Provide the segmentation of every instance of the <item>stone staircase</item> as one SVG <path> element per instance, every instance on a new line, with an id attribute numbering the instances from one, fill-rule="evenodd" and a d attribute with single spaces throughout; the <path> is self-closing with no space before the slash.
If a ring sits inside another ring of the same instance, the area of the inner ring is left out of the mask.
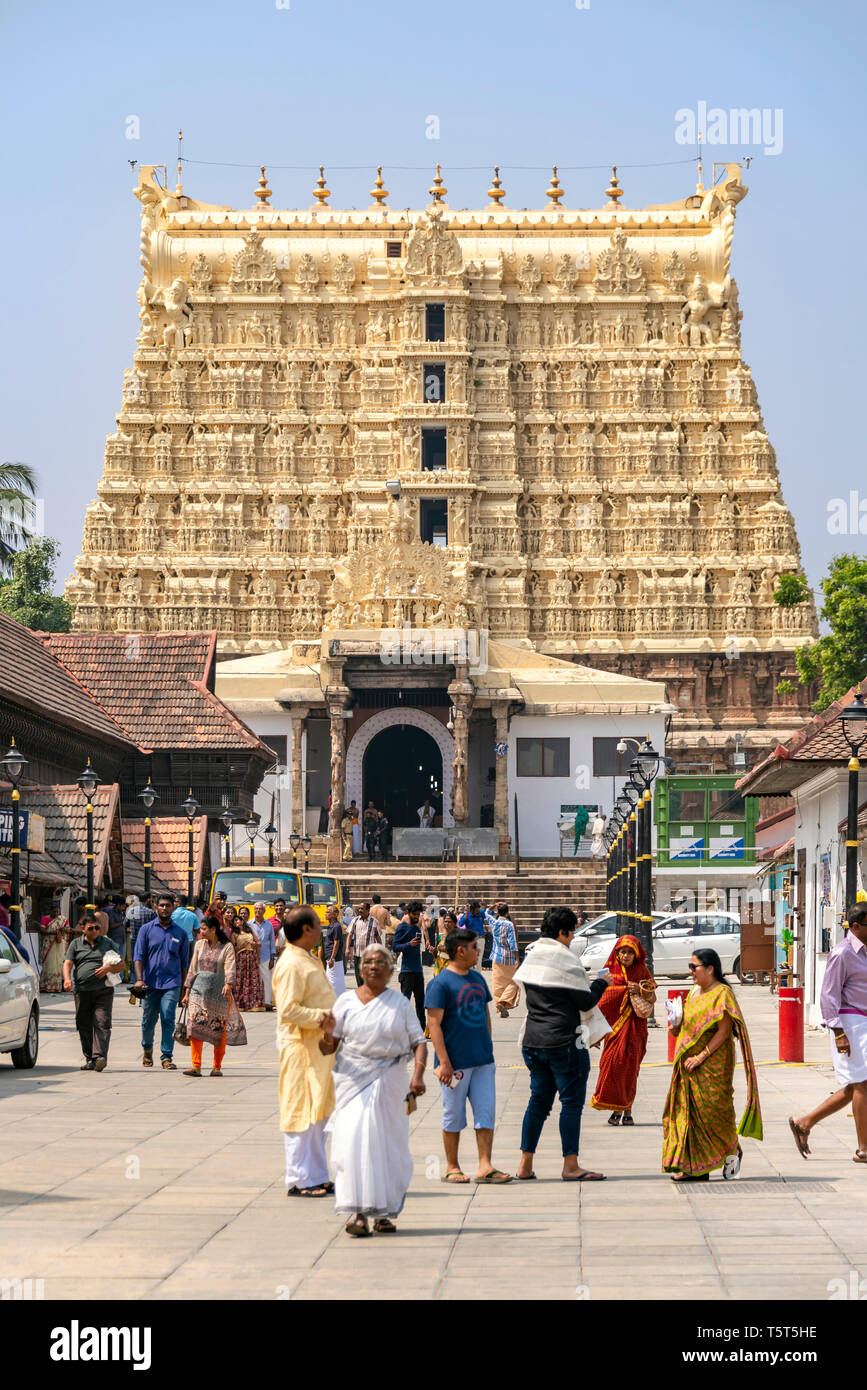
<path id="1" fill-rule="evenodd" d="M 564 904 L 585 911 L 591 918 L 605 909 L 605 885 L 602 865 L 594 862 L 551 859 L 522 860 L 520 874 L 515 874 L 513 861 L 495 862 L 482 860 L 464 861 L 459 866 L 458 900 L 461 909 L 472 897 L 489 902 L 502 900 L 508 903 L 511 916 L 521 934 L 537 929 L 548 906 Z M 429 860 L 371 861 L 359 858 L 328 869 L 349 886 L 353 902 L 379 893 L 384 903 L 393 909 L 400 901 L 434 896 L 441 907 L 453 908 L 455 903 L 457 864 Z M 325 870 L 325 856 L 315 863 L 311 852 L 310 871 Z"/>

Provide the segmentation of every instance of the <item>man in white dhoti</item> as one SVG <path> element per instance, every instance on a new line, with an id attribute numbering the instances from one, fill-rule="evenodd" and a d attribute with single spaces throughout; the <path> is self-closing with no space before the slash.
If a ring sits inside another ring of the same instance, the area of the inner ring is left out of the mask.
<path id="1" fill-rule="evenodd" d="M 408 1114 L 425 1090 L 424 1077 L 427 1050 L 422 1028 L 408 999 L 387 987 L 395 965 L 389 950 L 374 943 L 364 949 L 361 959 L 362 985 L 356 990 L 346 991 L 333 1008 L 333 1025 L 325 1025 L 333 1048 L 339 1048 L 334 1072 L 335 1102 L 329 1125 L 336 1210 L 347 1217 L 345 1232 L 355 1237 L 370 1236 L 369 1218 L 376 1234 L 393 1233 L 412 1178 L 413 1164 L 409 1148 Z M 406 1062 L 414 1056 L 413 1072 L 407 1087 Z"/>
<path id="2" fill-rule="evenodd" d="M 851 911 L 848 935 L 831 952 L 826 966 L 820 998 L 821 1019 L 831 1035 L 831 1056 L 839 1089 L 808 1114 L 800 1118 L 790 1117 L 789 1125 L 799 1150 L 805 1159 L 810 1153 L 808 1139 L 812 1127 L 851 1103 L 858 1141 L 854 1161 L 867 1164 L 867 904 L 860 903 Z"/>
<path id="3" fill-rule="evenodd" d="M 304 906 L 286 913 L 282 928 L 287 942 L 274 970 L 274 996 L 278 1020 L 280 1127 L 284 1133 L 287 1196 L 323 1197 L 334 1188 L 329 1182 L 325 1150 L 325 1123 L 333 1108 L 334 1090 L 331 1075 L 334 1059 L 318 1046 L 334 1023 L 331 1009 L 336 997 L 318 959 L 311 954 L 321 940 L 321 923 L 312 907 Z"/>
<path id="4" fill-rule="evenodd" d="M 606 815 L 600 812 L 593 820 L 591 826 L 591 853 L 593 858 L 606 858 L 606 848 L 604 839 L 606 827 Z"/>
<path id="5" fill-rule="evenodd" d="M 345 944 L 343 926 L 340 919 L 339 908 L 335 905 L 331 905 L 326 908 L 326 924 L 323 936 L 323 949 L 326 975 L 337 997 L 345 991 L 344 954 Z"/>

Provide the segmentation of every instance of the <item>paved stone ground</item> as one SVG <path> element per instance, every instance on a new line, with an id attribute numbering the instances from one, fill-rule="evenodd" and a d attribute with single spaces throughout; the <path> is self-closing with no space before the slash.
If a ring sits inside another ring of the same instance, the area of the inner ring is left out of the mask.
<path id="1" fill-rule="evenodd" d="M 282 1143 L 277 1124 L 274 1016 L 246 1014 L 250 1046 L 228 1051 L 224 1080 L 140 1068 L 139 1010 L 118 997 L 109 1068 L 102 1074 L 82 1073 L 70 998 L 45 997 L 40 1062 L 35 1072 L 17 1072 L 0 1057 L 0 1278 L 42 1278 L 46 1298 L 205 1299 L 230 1289 L 237 1298 L 412 1297 L 419 1299 L 572 1298 L 828 1299 L 830 1280 L 867 1276 L 867 1169 L 853 1164 L 854 1124 L 845 1111 L 815 1132 L 810 1161 L 800 1159 L 786 1124 L 787 1114 L 810 1107 L 834 1088 L 824 1034 L 808 1033 L 806 1066 L 776 1064 L 777 1005 L 764 988 L 739 988 L 758 1062 L 766 1138 L 762 1145 L 747 1139 L 741 1180 L 681 1189 L 660 1172 L 661 1116 L 669 1076 L 664 1030 L 654 1031 L 641 1079 L 633 1130 L 613 1129 L 589 1107 L 585 1112 L 581 1161 L 608 1173 L 607 1183 L 561 1184 L 555 1109 L 537 1157 L 538 1180 L 499 1188 L 442 1186 L 438 1086 L 435 1080 L 411 1122 L 415 1175 L 397 1236 L 356 1241 L 346 1237 L 330 1200 L 287 1200 L 282 1179 Z M 493 1158 L 514 1172 L 528 1082 L 517 1048 L 520 1010 L 507 1021 L 494 1017 L 499 1116 Z M 472 1136 L 468 1130 L 461 1155 L 470 1173 Z M 740 1069 L 736 1081 L 738 1106 L 745 1093 Z"/>

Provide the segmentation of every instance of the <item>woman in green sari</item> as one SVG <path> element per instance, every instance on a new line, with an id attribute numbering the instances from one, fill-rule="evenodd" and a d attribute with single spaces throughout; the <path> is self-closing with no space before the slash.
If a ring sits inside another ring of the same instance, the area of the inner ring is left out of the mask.
<path id="1" fill-rule="evenodd" d="M 742 1155 L 737 1136 L 744 1135 L 761 1140 L 763 1136 L 756 1071 L 745 1021 L 731 988 L 725 983 L 718 954 L 711 949 L 695 950 L 689 966 L 695 985 L 684 1002 L 682 1021 L 670 1026 L 677 1039 L 672 1078 L 663 1116 L 664 1134 L 663 1169 L 677 1181 L 708 1180 L 711 1171 L 722 1167 L 725 1179 L 738 1177 Z M 748 1086 L 747 1106 L 738 1126 L 735 1121 L 733 1079 L 735 1060 L 735 1036 L 741 1045 Z"/>

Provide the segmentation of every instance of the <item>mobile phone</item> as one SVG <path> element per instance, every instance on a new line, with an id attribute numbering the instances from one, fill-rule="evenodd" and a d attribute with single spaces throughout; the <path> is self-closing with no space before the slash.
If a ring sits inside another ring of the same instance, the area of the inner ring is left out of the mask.
<path id="1" fill-rule="evenodd" d="M 417 1110 L 417 1096 L 410 1090 L 405 1097 L 407 1115 L 410 1115 Z"/>

